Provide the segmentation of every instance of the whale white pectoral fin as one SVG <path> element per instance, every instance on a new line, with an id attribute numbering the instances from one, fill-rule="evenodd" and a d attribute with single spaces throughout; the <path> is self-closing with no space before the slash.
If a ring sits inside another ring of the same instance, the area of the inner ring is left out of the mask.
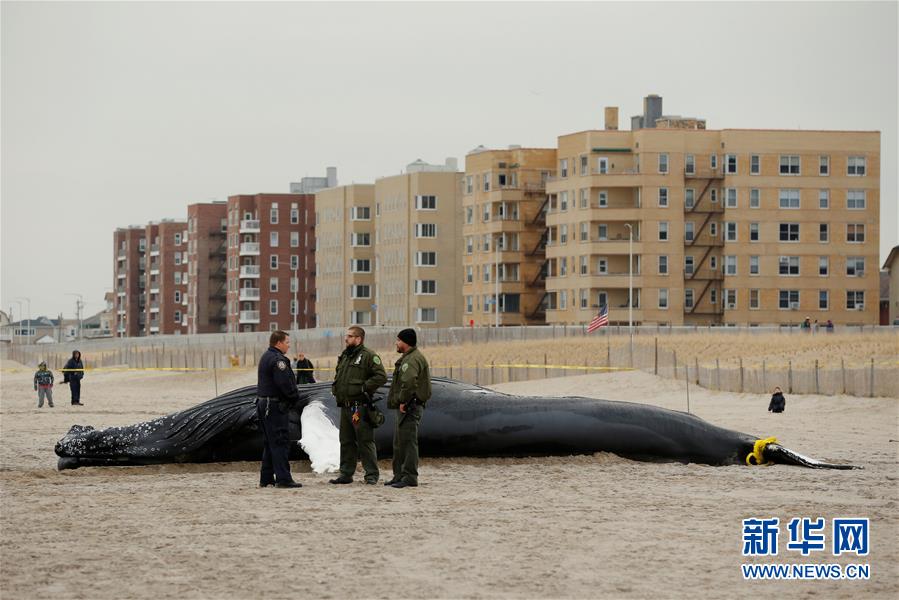
<path id="1" fill-rule="evenodd" d="M 339 468 L 340 454 L 339 429 L 326 413 L 325 406 L 319 401 L 311 401 L 303 410 L 301 417 L 302 436 L 299 442 L 304 452 L 309 456 L 312 470 L 318 474 L 338 472 Z"/>

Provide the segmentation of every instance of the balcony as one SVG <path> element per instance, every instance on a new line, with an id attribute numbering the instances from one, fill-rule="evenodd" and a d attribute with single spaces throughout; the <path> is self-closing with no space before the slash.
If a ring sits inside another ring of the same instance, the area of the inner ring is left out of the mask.
<path id="1" fill-rule="evenodd" d="M 260 311 L 240 311 L 239 316 L 239 324 L 256 324 L 260 323 Z"/>
<path id="2" fill-rule="evenodd" d="M 239 249 L 239 256 L 260 256 L 260 244 L 256 242 L 247 242 L 245 243 L 241 243 Z"/>
<path id="3" fill-rule="evenodd" d="M 151 334 L 155 333 L 159 333 L 159 326 L 157 325 L 152 325 L 149 327 L 149 331 Z"/>
<path id="4" fill-rule="evenodd" d="M 239 301 L 258 301 L 260 297 L 260 288 L 239 288 Z"/>
<path id="5" fill-rule="evenodd" d="M 261 276 L 261 267 L 257 265 L 244 265 L 240 267 L 239 278 L 257 279 Z"/>
<path id="6" fill-rule="evenodd" d="M 117 270 L 116 275 L 118 279 L 124 279 L 126 276 L 127 271 L 123 268 L 121 268 Z"/>
<path id="7" fill-rule="evenodd" d="M 159 256 L 160 252 L 160 246 L 157 244 L 155 244 L 150 246 L 150 255 L 151 257 L 155 256 Z"/>
<path id="8" fill-rule="evenodd" d="M 150 303 L 149 308 L 150 313 L 154 313 L 154 312 L 158 313 L 160 308 L 158 300 Z"/>
<path id="9" fill-rule="evenodd" d="M 151 287 L 149 290 L 150 294 L 159 294 L 160 292 L 158 285 L 158 284 L 153 283 L 155 284 L 150 284 L 155 286 L 157 287 Z"/>
<path id="10" fill-rule="evenodd" d="M 257 234 L 261 232 L 260 221 L 258 220 L 241 220 L 239 228 L 239 233 L 246 233 L 250 234 L 257 233 Z"/>
<path id="11" fill-rule="evenodd" d="M 120 260 L 124 260 L 126 257 L 126 251 L 124 250 L 119 250 L 117 253 L 117 259 Z"/>

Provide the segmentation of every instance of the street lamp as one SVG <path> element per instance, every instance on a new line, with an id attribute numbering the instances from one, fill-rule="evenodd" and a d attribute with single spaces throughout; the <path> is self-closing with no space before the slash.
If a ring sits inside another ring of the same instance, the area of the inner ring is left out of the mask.
<path id="1" fill-rule="evenodd" d="M 26 329 L 26 337 L 28 337 L 30 342 L 31 331 L 30 330 L 31 313 L 30 304 L 30 298 L 26 297 L 18 297 L 17 300 L 25 300 L 27 304 L 28 310 L 27 308 L 28 317 Z"/>
<path id="2" fill-rule="evenodd" d="M 76 317 L 79 323 L 78 330 L 78 339 L 83 341 L 83 322 L 82 313 L 84 305 L 83 299 L 83 295 L 79 293 L 68 293 L 65 295 L 77 296 L 78 300 L 76 302 Z"/>

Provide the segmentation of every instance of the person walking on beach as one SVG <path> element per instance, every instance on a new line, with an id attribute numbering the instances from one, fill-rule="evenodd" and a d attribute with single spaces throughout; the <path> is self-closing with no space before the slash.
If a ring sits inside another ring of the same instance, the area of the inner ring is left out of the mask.
<path id="1" fill-rule="evenodd" d="M 785 398 L 782 392 L 780 386 L 774 388 L 774 392 L 771 398 L 768 409 L 769 412 L 778 413 L 784 412 L 785 406 Z"/>
<path id="2" fill-rule="evenodd" d="M 304 352 L 299 352 L 296 357 L 294 367 L 296 375 L 297 384 L 307 384 L 316 383 L 313 374 L 314 367 L 312 361 L 306 358 Z"/>
<path id="3" fill-rule="evenodd" d="M 284 331 L 278 330 L 271 333 L 269 347 L 260 359 L 258 369 L 256 409 L 258 420 L 264 434 L 264 443 L 260 474 L 260 487 L 293 488 L 303 487 L 300 483 L 294 481 L 290 473 L 289 454 L 289 410 L 299 399 L 294 373 L 290 366 L 290 359 L 285 355 L 289 348 L 289 338 Z"/>
<path id="4" fill-rule="evenodd" d="M 80 351 L 74 350 L 72 356 L 63 367 L 64 384 L 68 384 L 70 388 L 72 405 L 80 406 L 84 405 L 80 401 L 81 381 L 84 376 L 84 368 Z"/>
<path id="5" fill-rule="evenodd" d="M 54 378 L 53 374 L 47 367 L 47 363 L 43 361 L 39 363 L 39 367 L 34 376 L 34 390 L 38 392 L 38 408 L 42 408 L 45 396 L 50 408 L 54 408 L 52 393 Z"/>
<path id="6" fill-rule="evenodd" d="M 396 343 L 396 351 L 402 355 L 396 362 L 388 398 L 388 408 L 396 409 L 396 414 L 393 444 L 393 478 L 384 484 L 395 488 L 416 487 L 418 483 L 418 432 L 424 408 L 431 395 L 431 380 L 428 362 L 424 356 L 417 348 L 417 336 L 414 329 L 408 328 L 398 332 Z"/>
<path id="7" fill-rule="evenodd" d="M 340 443 L 340 473 L 338 477 L 330 480 L 330 484 L 347 484 L 352 483 L 357 464 L 361 458 L 365 483 L 372 485 L 378 482 L 379 475 L 373 425 L 368 417 L 373 395 L 388 379 L 379 355 L 364 346 L 365 331 L 362 327 L 352 326 L 347 329 L 345 337 L 345 348 L 338 360 L 332 392 L 340 409 L 339 437 Z"/>

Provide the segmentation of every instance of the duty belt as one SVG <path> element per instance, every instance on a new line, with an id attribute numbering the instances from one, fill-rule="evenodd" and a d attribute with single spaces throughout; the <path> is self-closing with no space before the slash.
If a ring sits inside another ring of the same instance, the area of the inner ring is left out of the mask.
<path id="1" fill-rule="evenodd" d="M 270 407 L 270 403 L 272 400 L 277 401 L 280 399 L 278 397 L 264 396 L 257 396 L 257 400 L 265 400 L 265 411 L 264 416 L 267 417 L 269 416 Z"/>

